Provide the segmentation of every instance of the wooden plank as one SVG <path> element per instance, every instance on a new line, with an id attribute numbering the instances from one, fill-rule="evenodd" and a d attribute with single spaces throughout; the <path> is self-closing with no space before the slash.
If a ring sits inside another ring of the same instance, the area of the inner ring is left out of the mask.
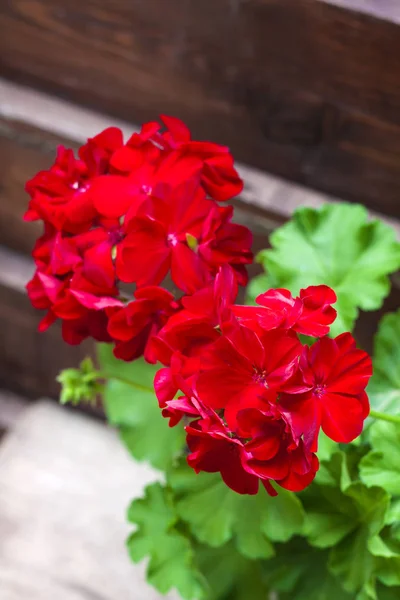
<path id="1" fill-rule="evenodd" d="M 21 220 L 29 199 L 23 190 L 26 181 L 34 175 L 38 170 L 47 168 L 52 163 L 57 145 L 61 143 L 75 149 L 89 137 L 110 125 L 120 126 L 127 138 L 138 127 L 85 109 L 35 91 L 0 80 L 0 243 L 15 250 L 30 253 L 34 243 L 41 229 L 40 224 L 26 224 Z M 299 205 L 318 207 L 331 198 L 293 184 L 246 165 L 239 164 L 238 168 L 245 182 L 245 187 L 241 196 L 235 204 L 241 209 L 251 210 L 253 206 L 261 219 L 262 210 L 263 230 L 269 230 L 286 220 Z M 386 221 L 397 229 L 400 239 L 400 227 L 398 222 L 386 217 Z M 253 227 L 259 227 L 258 220 L 253 220 Z M 240 218 L 249 220 L 243 212 Z"/>
<path id="2" fill-rule="evenodd" d="M 125 521 L 126 508 L 132 498 L 140 496 L 146 484 L 155 480 L 157 476 L 148 466 L 132 462 L 114 432 L 87 417 L 66 411 L 45 401 L 32 405 L 0 445 L 0 537 L 1 541 L 0 586 L 2 600 L 100 600 L 131 599 L 161 600 L 161 596 L 145 582 L 143 564 L 136 566 L 130 563 L 125 547 L 125 540 L 131 528 Z M 170 600 L 177 600 L 178 596 L 172 593 L 166 597 Z"/>
<path id="3" fill-rule="evenodd" d="M 151 119 L 160 111 L 175 114 L 188 122 L 197 137 L 212 138 L 229 145 L 240 160 L 325 192 L 364 202 L 377 211 L 398 215 L 399 182 L 397 175 L 400 153 L 400 38 L 396 7 L 389 11 L 389 2 L 385 0 L 384 18 L 372 8 L 379 2 L 365 4 L 363 11 L 350 1 L 332 3 L 319 0 L 179 0 L 150 0 L 119 0 L 111 4 L 103 0 L 81 1 L 41 0 L 34 2 L 11 1 L 0 5 L 2 74 L 17 81 L 31 84 L 135 122 Z"/>

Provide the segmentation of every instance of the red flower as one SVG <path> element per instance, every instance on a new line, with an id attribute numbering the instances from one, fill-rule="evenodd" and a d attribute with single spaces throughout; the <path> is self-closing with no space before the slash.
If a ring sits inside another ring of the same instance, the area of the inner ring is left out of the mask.
<path id="1" fill-rule="evenodd" d="M 158 122 L 147 123 L 124 144 L 121 131 L 116 128 L 109 128 L 90 139 L 79 150 L 77 159 L 71 150 L 60 147 L 54 164 L 49 170 L 38 173 L 25 187 L 32 198 L 25 219 L 30 220 L 43 219 L 46 233 L 37 241 L 33 254 L 39 274 L 30 284 L 30 295 L 36 306 L 45 307 L 49 312 L 41 327 L 46 327 L 57 317 L 69 321 L 68 332 L 73 319 L 83 337 L 85 313 L 91 321 L 101 322 L 101 327 L 87 327 L 98 337 L 106 337 L 102 326 L 108 326 L 104 309 L 117 306 L 108 299 L 120 296 L 120 282 L 133 283 L 138 288 L 158 285 L 170 274 L 175 285 L 188 294 L 212 285 L 220 265 L 231 265 L 237 281 L 242 284 L 247 282 L 246 265 L 252 261 L 250 232 L 245 228 L 231 223 L 232 209 L 218 207 L 214 199 L 226 199 L 240 191 L 242 183 L 233 166 L 233 160 L 227 148 L 206 142 L 193 142 L 187 127 L 177 119 L 163 117 L 165 131 Z M 166 323 L 161 309 L 155 309 L 150 320 L 151 300 L 141 297 L 141 303 L 121 311 L 111 327 L 120 319 L 122 323 L 113 330 L 118 337 L 116 353 L 128 359 L 135 357 L 145 350 L 148 360 L 156 360 L 152 350 L 154 333 Z M 51 279 L 59 290 L 57 300 L 51 299 L 40 278 L 39 273 Z M 131 321 L 139 310 L 146 323 L 134 335 Z M 66 334 L 69 341 L 80 337 Z M 97 317 L 87 311 L 102 312 Z"/>
<path id="2" fill-rule="evenodd" d="M 318 469 L 318 458 L 305 448 L 302 440 L 295 442 L 288 426 L 278 411 L 263 412 L 257 409 L 250 408 L 239 413 L 238 418 L 243 437 L 251 439 L 245 445 L 246 453 L 243 457 L 243 463 L 248 471 L 258 476 L 263 480 L 274 480 L 282 487 L 292 491 L 300 491 L 309 485 L 313 480 Z"/>
<path id="3" fill-rule="evenodd" d="M 251 244 L 251 234 L 244 241 L 239 237 L 235 246 L 233 238 L 227 246 L 227 236 L 232 234 L 229 228 L 224 234 L 224 228 L 228 215 L 220 212 L 218 206 L 212 201 L 206 198 L 204 191 L 198 187 L 196 180 L 192 179 L 174 189 L 164 189 L 163 197 L 150 196 L 141 204 L 136 216 L 129 222 L 128 233 L 120 253 L 117 253 L 117 269 L 120 279 L 127 282 L 134 282 L 139 286 L 160 284 L 170 270 L 172 279 L 176 286 L 187 293 L 192 293 L 210 283 L 221 264 L 230 263 L 234 268 L 251 262 L 251 252 L 246 243 Z M 211 244 L 220 249 L 220 260 L 210 254 L 205 257 L 202 244 Z"/>
<path id="4" fill-rule="evenodd" d="M 125 147 L 116 152 L 112 160 L 113 166 L 118 170 L 128 172 L 141 166 L 144 161 L 156 165 L 160 159 L 167 160 L 169 182 L 181 180 L 179 172 L 182 168 L 187 173 L 193 174 L 198 173 L 201 179 L 201 183 L 208 195 L 218 201 L 225 201 L 239 194 L 243 188 L 243 183 L 235 169 L 233 158 L 228 148 L 211 142 L 192 141 L 189 129 L 183 122 L 176 118 L 163 115 L 161 119 L 167 130 L 160 134 L 161 126 L 158 122 L 146 123 L 139 134 L 134 134 L 127 143 Z"/>
<path id="5" fill-rule="evenodd" d="M 243 326 L 229 326 L 226 330 L 226 335 L 220 338 L 205 355 L 202 362 L 203 370 L 197 380 L 196 389 L 200 400 L 206 405 L 216 410 L 224 408 L 224 417 L 230 429 L 240 434 L 240 428 L 237 422 L 237 413 L 244 408 L 263 407 L 267 410 L 270 403 L 275 403 L 278 390 L 296 371 L 302 347 L 295 334 L 279 330 L 266 332 L 260 337 L 254 332 Z"/>
<path id="6" fill-rule="evenodd" d="M 76 159 L 72 151 L 60 147 L 53 167 L 36 175 L 26 186 L 31 198 L 25 219 L 44 221 L 44 232 L 32 250 L 37 272 L 26 287 L 33 306 L 47 312 L 39 327 L 42 331 L 58 318 L 62 320 L 62 334 L 67 343 L 76 344 L 88 337 L 114 343 L 115 356 L 131 361 L 143 354 L 148 363 L 159 361 L 165 365 L 156 375 L 154 384 L 161 411 L 173 427 L 184 418 L 187 423 L 188 462 L 196 471 L 219 472 L 226 484 L 239 493 L 257 494 L 260 480 L 270 495 L 277 494 L 271 482 L 297 492 L 310 484 L 319 466 L 315 453 L 320 427 L 336 442 L 349 442 L 360 433 L 369 409 L 365 388 L 372 371 L 370 358 L 358 348 L 349 333 L 332 340 L 324 337 L 309 348 L 302 345 L 297 334 L 325 336 L 335 318 L 335 293 L 327 286 L 309 286 L 295 298 L 286 289 L 270 290 L 258 297 L 256 307 L 234 306 L 239 286 L 247 283 L 246 265 L 252 262 L 251 234 L 248 228 L 232 223 L 233 209 L 216 204 L 241 192 L 242 184 L 227 148 L 208 142 L 194 142 L 187 127 L 180 120 L 163 116 L 164 130 L 158 122 L 149 122 L 124 145 L 121 131 L 111 127 L 82 145 Z M 177 297 L 158 286 L 169 277 L 179 292 Z M 122 282 L 136 285 L 131 302 Z"/>
<path id="7" fill-rule="evenodd" d="M 319 428 L 321 427 L 328 437 L 337 442 L 349 443 L 361 434 L 364 421 L 369 413 L 369 404 L 365 389 L 372 374 L 372 362 L 367 353 L 356 348 L 356 343 L 350 333 L 344 333 L 334 339 L 323 337 L 309 348 L 304 347 L 299 366 L 299 370 L 295 377 L 286 387 L 286 393 L 282 396 L 280 403 L 296 437 L 304 436 L 305 445 L 315 452 L 317 448 Z"/>
<path id="8" fill-rule="evenodd" d="M 88 185 L 87 181 L 87 166 L 81 161 L 74 158 L 73 151 L 59 146 L 55 163 L 48 171 L 41 171 L 26 184 L 26 190 L 31 196 L 28 210 L 25 215 L 25 220 L 31 221 L 41 219 L 59 229 L 63 229 L 69 232 L 74 233 L 87 229 L 95 215 L 95 211 L 87 192 Z"/>
<path id="9" fill-rule="evenodd" d="M 108 331 L 112 339 L 116 340 L 114 355 L 118 358 L 128 361 L 137 358 L 143 354 L 146 360 L 151 363 L 155 363 L 157 359 L 152 348 L 152 342 L 154 337 L 178 307 L 172 294 L 159 287 L 148 287 L 135 291 L 135 300 L 120 308 L 109 310 L 110 319 L 108 325 Z"/>
<path id="10" fill-rule="evenodd" d="M 167 132 L 162 135 L 163 140 L 168 142 L 171 147 L 177 149 L 180 156 L 189 159 L 195 159 L 201 163 L 202 167 L 201 177 L 203 186 L 209 195 L 219 201 L 227 200 L 239 194 L 243 188 L 243 183 L 233 166 L 233 159 L 228 148 L 214 143 L 208 142 L 192 141 L 190 131 L 183 122 L 178 119 L 163 115 L 160 117 L 167 128 Z"/>
<path id="11" fill-rule="evenodd" d="M 202 471 L 211 473 L 220 472 L 223 480 L 230 488 L 238 493 L 255 495 L 258 491 L 259 481 L 257 476 L 246 471 L 242 464 L 242 457 L 245 451 L 242 441 L 230 437 L 229 432 L 217 418 L 213 422 L 210 418 L 196 421 L 186 428 L 187 436 L 187 444 L 191 452 L 187 459 L 189 465 L 198 473 Z"/>
<path id="12" fill-rule="evenodd" d="M 259 307 L 243 306 L 235 306 L 232 311 L 243 323 L 252 328 L 269 330 L 277 328 L 290 329 L 302 334 L 315 337 L 319 337 L 328 333 L 331 325 L 336 317 L 336 311 L 331 305 L 335 303 L 337 299 L 333 290 L 326 285 L 313 286 L 300 290 L 300 296 L 295 299 L 287 289 L 271 289 L 257 297 L 256 301 Z"/>
<path id="13" fill-rule="evenodd" d="M 235 277 L 233 269 L 227 265 L 223 265 L 219 270 L 215 278 L 214 283 L 197 291 L 193 295 L 184 296 L 181 300 L 183 309 L 171 316 L 162 331 L 162 337 L 179 337 L 180 333 L 186 331 L 189 336 L 190 331 L 195 325 L 202 324 L 213 328 L 220 327 L 226 322 L 231 319 L 231 306 L 237 296 L 238 288 L 237 281 Z"/>

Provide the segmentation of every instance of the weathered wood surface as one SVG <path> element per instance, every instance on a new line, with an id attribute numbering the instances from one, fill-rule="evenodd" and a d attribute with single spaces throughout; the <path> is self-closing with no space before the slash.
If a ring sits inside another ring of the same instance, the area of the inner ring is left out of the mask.
<path id="1" fill-rule="evenodd" d="M 239 160 L 332 194 L 364 202 L 376 210 L 395 215 L 399 213 L 400 184 L 397 174 L 400 156 L 400 50 L 399 7 L 387 0 L 365 3 L 358 13 L 361 0 L 330 2 L 319 0 L 174 0 L 120 0 L 110 3 L 105 0 L 80 1 L 48 0 L 27 1 L 11 0 L 0 4 L 0 74 L 20 82 L 39 87 L 134 122 L 151 119 L 160 112 L 175 114 L 188 122 L 196 136 L 213 139 L 229 145 Z"/>
<path id="2" fill-rule="evenodd" d="M 42 401 L 27 408 L 0 444 L 0 596 L 2 600 L 109 600 L 156 600 L 162 597 L 145 582 L 143 565 L 135 566 L 130 563 L 125 548 L 125 540 L 131 528 L 125 521 L 126 509 L 131 499 L 140 496 L 146 484 L 156 479 L 156 475 L 148 466 L 131 461 L 113 431 L 101 424 L 76 412 L 69 412 L 54 404 Z M 170 600 L 177 598 L 174 593 L 167 596 Z"/>
<path id="3" fill-rule="evenodd" d="M 24 223 L 22 217 L 29 199 L 24 191 L 25 182 L 38 171 L 49 167 L 53 160 L 57 145 L 62 144 L 75 149 L 88 138 L 110 125 L 121 127 L 126 138 L 138 127 L 38 92 L 0 80 L 0 243 L 13 249 L 29 254 L 40 230 L 40 224 Z M 258 228 L 259 233 L 270 230 L 285 221 L 299 205 L 304 205 L 316 207 L 333 198 L 283 180 L 251 167 L 239 163 L 238 168 L 245 182 L 244 191 L 235 203 L 241 213 L 239 218 L 246 220 L 251 219 L 251 213 L 257 214 L 257 219 L 253 219 L 252 226 Z M 375 215 L 383 218 L 400 232 L 399 222 L 382 215 Z"/>

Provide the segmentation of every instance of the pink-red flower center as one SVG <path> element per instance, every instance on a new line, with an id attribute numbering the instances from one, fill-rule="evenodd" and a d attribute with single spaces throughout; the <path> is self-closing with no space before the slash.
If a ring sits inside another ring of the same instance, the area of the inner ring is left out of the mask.
<path id="1" fill-rule="evenodd" d="M 261 371 L 257 370 L 256 371 L 253 376 L 253 381 L 254 381 L 259 384 L 264 386 L 264 387 L 268 388 L 268 385 L 266 379 L 267 379 L 267 375 L 265 371 Z"/>
<path id="2" fill-rule="evenodd" d="M 172 246 L 173 247 L 177 246 L 179 242 L 178 237 L 177 238 L 176 234 L 170 233 L 169 235 L 168 233 L 167 239 L 168 245 Z"/>
<path id="3" fill-rule="evenodd" d="M 125 235 L 125 234 L 122 229 L 116 229 L 109 231 L 108 236 L 109 234 L 109 242 L 112 246 L 116 246 L 118 244 L 124 239 Z"/>
<path id="4" fill-rule="evenodd" d="M 317 385 L 316 385 L 313 391 L 315 396 L 316 396 L 319 398 L 320 398 L 325 394 L 326 390 L 326 385 L 324 384 L 319 384 Z"/>

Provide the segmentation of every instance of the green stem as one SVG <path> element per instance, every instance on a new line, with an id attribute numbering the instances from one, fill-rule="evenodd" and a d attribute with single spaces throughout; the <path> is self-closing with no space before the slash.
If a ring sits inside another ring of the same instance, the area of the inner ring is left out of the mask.
<path id="1" fill-rule="evenodd" d="M 400 416 L 391 415 L 382 413 L 372 410 L 370 412 L 370 416 L 373 418 L 389 422 L 399 424 L 400 426 Z"/>
<path id="2" fill-rule="evenodd" d="M 125 378 L 120 376 L 113 375 L 103 371 L 100 371 L 98 374 L 100 379 L 110 380 L 114 380 L 124 384 L 133 388 L 134 389 L 149 392 L 154 392 L 154 389 L 143 385 L 134 381 Z"/>

